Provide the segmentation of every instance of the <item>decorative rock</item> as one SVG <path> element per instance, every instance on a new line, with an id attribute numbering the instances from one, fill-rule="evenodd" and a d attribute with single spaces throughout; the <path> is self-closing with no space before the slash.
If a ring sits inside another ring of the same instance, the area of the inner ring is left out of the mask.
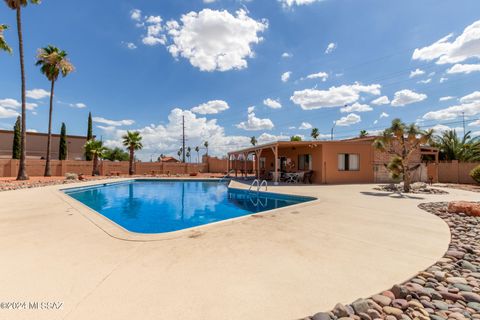
<path id="1" fill-rule="evenodd" d="M 385 306 L 384 308 L 383 306 L 383 310 L 386 314 L 396 316 L 396 317 L 399 316 L 403 313 L 401 309 L 395 308 L 396 307 Z"/>
<path id="2" fill-rule="evenodd" d="M 474 310 L 478 312 L 480 312 L 480 303 L 474 302 L 469 302 L 467 305 L 468 307 L 473 309 Z"/>
<path id="3" fill-rule="evenodd" d="M 358 316 L 359 316 L 361 320 L 372 320 L 372 318 L 366 313 L 359 313 Z"/>
<path id="4" fill-rule="evenodd" d="M 406 299 L 396 299 L 392 301 L 392 306 L 396 308 L 403 309 L 401 310 L 406 310 L 408 308 L 409 304 Z"/>
<path id="5" fill-rule="evenodd" d="M 387 290 L 387 291 L 382 292 L 382 295 L 389 297 L 392 300 L 396 299 L 395 298 L 395 294 L 394 296 L 393 292 Z"/>
<path id="6" fill-rule="evenodd" d="M 471 202 L 461 201 L 453 201 L 448 204 L 448 212 L 451 213 L 464 213 L 470 216 L 480 216 L 480 204 Z"/>
<path id="7" fill-rule="evenodd" d="M 398 285 L 394 285 L 391 290 L 395 297 L 396 298 L 404 299 L 407 295 L 408 294 L 408 290 L 403 286 Z"/>
<path id="8" fill-rule="evenodd" d="M 312 317 L 312 320 L 332 320 L 332 319 L 329 313 L 324 312 L 320 312 L 316 314 Z"/>
<path id="9" fill-rule="evenodd" d="M 352 309 L 348 308 L 342 304 L 341 305 L 340 303 L 336 305 L 333 310 L 334 315 L 339 318 L 344 317 L 348 317 L 352 315 L 353 315 Z"/>
<path id="10" fill-rule="evenodd" d="M 376 319 L 381 318 L 381 316 L 380 312 L 374 309 L 369 309 L 367 312 L 367 313 L 372 319 Z"/>
<path id="11" fill-rule="evenodd" d="M 465 269 L 472 270 L 470 271 L 476 272 L 478 268 L 473 264 L 467 261 L 463 260 L 461 264 L 461 267 Z"/>
<path id="12" fill-rule="evenodd" d="M 367 312 L 370 308 L 367 301 L 363 299 L 359 299 L 352 303 L 353 310 L 354 309 L 357 314 L 362 313 L 367 313 Z"/>
<path id="13" fill-rule="evenodd" d="M 480 295 L 472 292 L 461 292 L 460 295 L 468 302 L 473 302 L 480 303 Z"/>
<path id="14" fill-rule="evenodd" d="M 461 283 L 462 284 L 468 284 L 468 283 L 464 278 L 458 277 L 450 277 L 446 278 L 446 281 L 451 284 Z"/>
<path id="15" fill-rule="evenodd" d="M 444 310 L 448 310 L 448 304 L 445 303 L 445 302 L 437 300 L 435 300 L 434 302 L 433 300 L 433 304 L 437 309 Z"/>
<path id="16" fill-rule="evenodd" d="M 372 300 L 373 300 L 381 306 L 383 307 L 386 306 L 391 305 L 389 304 L 393 301 L 390 298 L 384 295 L 374 295 L 373 297 L 372 295 Z"/>

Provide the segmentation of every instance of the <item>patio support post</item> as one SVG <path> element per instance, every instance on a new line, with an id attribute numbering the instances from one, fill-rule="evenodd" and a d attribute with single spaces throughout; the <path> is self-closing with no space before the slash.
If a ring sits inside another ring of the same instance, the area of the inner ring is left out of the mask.
<path id="1" fill-rule="evenodd" d="M 244 153 L 243 155 L 244 159 L 244 178 L 246 181 L 247 177 L 247 163 L 248 153 Z"/>
<path id="2" fill-rule="evenodd" d="M 274 185 L 278 185 L 279 181 L 278 163 L 278 145 L 275 145 L 274 150 L 274 166 L 275 170 L 274 179 Z"/>
<path id="3" fill-rule="evenodd" d="M 237 169 L 237 158 L 238 154 L 234 154 L 234 158 L 235 174 L 235 178 L 239 177 L 238 176 Z"/>
<path id="4" fill-rule="evenodd" d="M 256 162 L 256 166 L 257 170 L 256 171 L 257 175 L 257 179 L 260 179 L 260 157 L 262 150 L 263 149 L 260 149 L 255 151 Z"/>
<path id="5" fill-rule="evenodd" d="M 229 154 L 227 154 L 227 174 L 229 174 L 230 170 L 230 159 L 231 155 Z"/>

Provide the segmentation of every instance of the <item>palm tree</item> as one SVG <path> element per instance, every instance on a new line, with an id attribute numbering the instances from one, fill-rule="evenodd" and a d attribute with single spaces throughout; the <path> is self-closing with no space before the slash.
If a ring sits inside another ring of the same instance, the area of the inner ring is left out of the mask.
<path id="1" fill-rule="evenodd" d="M 3 24 L 0 24 L 0 50 L 8 52 L 8 53 L 12 53 L 12 49 L 11 48 L 6 41 L 4 37 L 4 31 L 8 29 L 8 26 Z"/>
<path id="2" fill-rule="evenodd" d="M 50 159 L 51 161 L 51 129 L 52 123 L 53 103 L 55 83 L 60 74 L 65 77 L 74 70 L 74 67 L 67 58 L 67 54 L 65 51 L 61 50 L 56 47 L 49 45 L 49 46 L 39 49 L 37 56 L 36 66 L 40 66 L 41 73 L 44 74 L 51 83 L 49 117 L 48 132 L 46 156 L 46 163 L 44 176 L 48 177 L 51 176 Z"/>
<path id="3" fill-rule="evenodd" d="M 439 148 L 440 152 L 440 158 L 443 160 L 457 160 L 463 162 L 471 162 L 480 161 L 480 138 L 478 137 L 472 138 L 470 131 L 465 134 L 461 140 L 458 136 L 456 130 L 448 130 L 441 135 L 435 136 L 433 140 L 433 145 Z"/>
<path id="4" fill-rule="evenodd" d="M 104 156 L 106 149 L 103 145 L 103 142 L 99 140 L 95 140 L 91 139 L 93 140 L 88 140 L 84 146 L 85 150 L 91 154 L 93 158 L 93 163 L 92 176 L 100 175 L 98 166 L 99 162 L 99 159 L 104 157 Z"/>
<path id="5" fill-rule="evenodd" d="M 255 146 L 257 143 L 258 142 L 255 136 L 252 136 L 250 141 L 253 146 Z"/>
<path id="6" fill-rule="evenodd" d="M 208 151 L 209 145 L 208 141 L 206 141 L 204 142 L 204 146 L 206 149 L 206 154 L 208 157 Z"/>
<path id="7" fill-rule="evenodd" d="M 138 131 L 127 131 L 127 134 L 123 135 L 122 137 L 123 141 L 123 145 L 128 149 L 130 154 L 129 161 L 129 175 L 133 175 L 134 173 L 134 154 L 136 150 L 141 150 L 143 147 L 142 142 L 141 144 L 142 137 Z"/>
<path id="8" fill-rule="evenodd" d="M 182 148 L 180 148 L 177 152 L 177 154 L 179 158 L 179 160 L 182 154 Z"/>
<path id="9" fill-rule="evenodd" d="M 197 163 L 201 162 L 199 160 L 199 155 L 200 147 L 198 146 L 196 146 L 194 150 L 197 152 Z"/>
<path id="10" fill-rule="evenodd" d="M 399 119 L 393 119 L 391 126 L 384 131 L 381 137 L 377 138 L 374 143 L 374 147 L 380 151 L 391 155 L 391 158 L 389 162 L 386 166 L 387 170 L 390 171 L 392 178 L 397 179 L 401 177 L 403 178 L 404 186 L 404 192 L 410 192 L 411 177 L 411 173 L 417 169 L 421 164 L 410 165 L 411 156 L 424 144 L 428 143 L 431 139 L 434 130 L 424 131 L 421 130 L 414 124 L 407 125 Z"/>
<path id="11" fill-rule="evenodd" d="M 311 137 L 315 140 L 317 140 L 320 134 L 319 133 L 319 129 L 317 128 L 312 128 L 311 135 Z"/>
<path id="12" fill-rule="evenodd" d="M 23 41 L 21 11 L 22 7 L 27 6 L 29 2 L 33 4 L 39 4 L 41 0 L 5 0 L 6 5 L 11 9 L 16 11 L 16 15 L 17 29 L 19 44 L 19 52 L 21 75 L 21 93 L 22 105 L 21 118 L 22 122 L 21 147 L 21 154 L 18 173 L 17 180 L 28 180 L 28 176 L 26 170 L 26 136 L 27 132 L 26 127 L 26 86 L 25 71 L 24 60 Z"/>
<path id="13" fill-rule="evenodd" d="M 359 136 L 361 138 L 363 138 L 368 136 L 368 132 L 367 131 L 363 129 L 363 130 L 360 131 Z"/>
<path id="14" fill-rule="evenodd" d="M 191 157 L 190 159 L 191 155 L 191 147 L 187 147 L 187 151 L 186 156 L 189 162 L 191 162 Z"/>

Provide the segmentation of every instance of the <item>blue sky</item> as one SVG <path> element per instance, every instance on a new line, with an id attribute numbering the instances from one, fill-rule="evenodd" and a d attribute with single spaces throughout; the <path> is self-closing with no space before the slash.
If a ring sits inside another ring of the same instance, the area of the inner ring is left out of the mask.
<path id="1" fill-rule="evenodd" d="M 40 6 L 30 6 L 23 11 L 26 71 L 31 107 L 28 113 L 27 126 L 31 130 L 46 131 L 48 115 L 48 82 L 34 65 L 36 49 L 51 44 L 67 51 L 77 71 L 57 82 L 53 129 L 59 132 L 61 121 L 66 122 L 69 134 L 85 135 L 88 111 L 95 117 L 94 132 L 112 146 L 118 145 L 124 130 L 141 130 L 145 141 L 144 159 L 162 153 L 175 155 L 180 145 L 180 120 L 183 113 L 187 120 L 188 145 L 193 147 L 208 139 L 213 153 L 222 154 L 231 149 L 248 145 L 251 135 L 264 142 L 297 134 L 309 137 L 311 127 L 318 127 L 324 138 L 328 138 L 332 124 L 336 121 L 335 136 L 339 138 L 354 136 L 363 128 L 374 133 L 388 125 L 392 118 L 399 117 L 408 122 L 417 122 L 425 128 L 435 126 L 440 130 L 461 127 L 461 113 L 465 111 L 469 130 L 480 131 L 480 87 L 480 3 L 475 0 L 405 0 L 399 1 L 369 0 L 264 0 L 126 1 L 112 0 L 77 2 L 54 0 L 44 0 Z M 14 13 L 4 5 L 0 10 L 0 22 L 11 26 L 4 36 L 14 49 L 14 55 L 0 53 L 0 128 L 12 128 L 20 97 L 19 65 Z"/>

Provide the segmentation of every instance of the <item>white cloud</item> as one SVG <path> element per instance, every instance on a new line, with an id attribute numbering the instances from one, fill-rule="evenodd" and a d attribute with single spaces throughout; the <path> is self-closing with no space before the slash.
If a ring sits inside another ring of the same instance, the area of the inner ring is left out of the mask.
<path id="1" fill-rule="evenodd" d="M 175 108 L 170 111 L 167 124 L 151 125 L 141 128 L 136 128 L 141 134 L 143 138 L 142 143 L 144 147 L 138 154 L 140 159 L 149 160 L 152 154 L 158 155 L 163 154 L 175 155 L 181 146 L 179 138 L 182 134 L 182 116 L 185 116 L 185 123 L 189 146 L 193 148 L 196 146 L 202 146 L 205 140 L 209 142 L 209 154 L 220 156 L 224 155 L 229 151 L 244 147 L 250 146 L 250 137 L 244 136 L 227 136 L 223 127 L 218 124 L 216 119 L 209 120 L 205 117 L 199 117 L 191 111 Z M 122 136 L 127 131 L 117 127 L 104 134 L 107 135 L 106 145 L 110 147 L 118 146 L 124 148 L 121 144 Z"/>
<path id="2" fill-rule="evenodd" d="M 252 107 L 251 106 L 248 110 L 248 117 L 247 121 L 240 122 L 240 123 L 236 125 L 236 127 L 245 130 L 249 131 L 270 130 L 274 128 L 274 124 L 273 123 L 270 119 L 266 118 L 262 119 L 256 117 L 254 111 Z"/>
<path id="3" fill-rule="evenodd" d="M 427 84 L 431 82 L 433 80 L 430 78 L 422 80 L 421 80 L 416 83 L 423 84 Z"/>
<path id="4" fill-rule="evenodd" d="M 313 128 L 313 127 L 310 123 L 306 122 L 302 122 L 300 126 L 299 127 L 300 130 L 308 130 Z"/>
<path id="5" fill-rule="evenodd" d="M 106 125 L 118 127 L 116 126 L 129 126 L 134 124 L 136 122 L 133 120 L 112 120 L 101 117 L 94 117 L 92 118 L 93 122 L 98 123 L 106 124 Z"/>
<path id="6" fill-rule="evenodd" d="M 353 104 L 352 105 L 341 108 L 340 111 L 342 113 L 361 112 L 368 112 L 374 110 L 369 105 L 363 104 L 357 102 Z"/>
<path id="7" fill-rule="evenodd" d="M 394 98 L 391 103 L 391 105 L 395 107 L 399 107 L 419 102 L 424 100 L 427 99 L 427 94 L 417 93 L 411 90 L 405 89 L 404 90 L 398 91 L 395 93 Z"/>
<path id="8" fill-rule="evenodd" d="M 477 121 L 474 121 L 468 124 L 468 126 L 480 126 L 480 120 L 475 120 Z"/>
<path id="9" fill-rule="evenodd" d="M 137 9 L 132 9 L 134 10 L 131 10 L 130 14 L 130 18 L 135 21 L 140 22 L 141 20 L 141 10 Z"/>
<path id="10" fill-rule="evenodd" d="M 446 131 L 454 130 L 458 133 L 459 132 L 463 132 L 463 127 L 457 127 L 453 128 L 449 126 L 441 124 L 438 124 L 434 126 L 427 129 L 433 129 L 435 134 L 442 134 Z"/>
<path id="11" fill-rule="evenodd" d="M 461 62 L 471 58 L 480 58 L 480 20 L 479 20 L 466 27 L 462 34 L 458 36 L 455 40 L 451 41 L 453 34 L 450 34 L 429 46 L 415 50 L 412 57 L 415 60 L 431 61 L 435 59 L 437 64 L 452 64 Z"/>
<path id="12" fill-rule="evenodd" d="M 389 114 L 385 112 L 382 112 L 379 117 L 380 119 L 384 118 L 388 118 L 389 116 Z"/>
<path id="13" fill-rule="evenodd" d="M 216 0 L 203 0 L 203 4 L 204 3 L 208 4 L 216 2 Z"/>
<path id="14" fill-rule="evenodd" d="M 388 97 L 386 96 L 382 96 L 378 98 L 372 101 L 371 100 L 371 104 L 376 105 L 383 105 L 390 104 L 390 101 Z"/>
<path id="15" fill-rule="evenodd" d="M 37 100 L 45 98 L 50 96 L 50 92 L 47 91 L 43 89 L 33 89 L 31 90 L 27 90 L 26 93 L 26 97 L 29 98 Z"/>
<path id="16" fill-rule="evenodd" d="M 317 73 L 308 75 L 306 78 L 309 79 L 320 79 L 325 82 L 328 78 L 329 77 L 328 73 L 323 72 L 319 72 Z"/>
<path id="17" fill-rule="evenodd" d="M 130 42 L 122 42 L 123 45 L 127 48 L 131 50 L 133 50 L 137 49 L 137 47 L 134 43 Z"/>
<path id="18" fill-rule="evenodd" d="M 381 91 L 380 92 L 381 86 L 378 84 L 364 85 L 356 83 L 352 85 L 344 85 L 337 87 L 333 86 L 327 90 L 307 89 L 299 91 L 295 91 L 291 97 L 291 101 L 300 106 L 302 109 L 307 110 L 335 107 L 341 107 L 356 102 L 360 97 L 361 92 L 374 95 L 380 95 Z"/>
<path id="19" fill-rule="evenodd" d="M 282 55 L 282 58 L 292 58 L 293 56 L 293 54 L 286 52 L 285 51 Z"/>
<path id="20" fill-rule="evenodd" d="M 290 8 L 294 6 L 299 6 L 311 4 L 318 1 L 323 1 L 321 0 L 279 0 L 277 1 L 281 2 L 283 7 L 286 8 Z"/>
<path id="21" fill-rule="evenodd" d="M 330 54 L 334 51 L 336 50 L 337 46 L 337 44 L 335 43 L 329 43 L 325 51 L 325 54 Z"/>
<path id="22" fill-rule="evenodd" d="M 228 103 L 222 100 L 212 100 L 195 107 L 191 109 L 192 112 L 204 115 L 207 114 L 217 114 L 221 112 L 229 109 L 229 107 Z"/>
<path id="23" fill-rule="evenodd" d="M 479 72 L 480 70 L 480 64 L 455 64 L 454 66 L 447 70 L 447 73 L 450 74 L 455 74 L 460 73 L 469 74 L 473 72 Z"/>
<path id="24" fill-rule="evenodd" d="M 439 80 L 440 83 L 443 83 L 447 81 L 448 79 L 449 78 L 441 77 Z"/>
<path id="25" fill-rule="evenodd" d="M 472 93 L 465 96 L 460 99 L 460 102 L 464 103 L 479 102 L 480 100 L 480 91 L 476 91 Z"/>
<path id="26" fill-rule="evenodd" d="M 152 46 L 158 45 L 160 44 L 165 45 L 167 41 L 167 36 L 163 33 L 164 29 L 162 23 L 163 19 L 159 16 L 149 16 L 144 18 L 144 22 L 143 25 L 145 26 L 147 33 L 142 37 L 142 41 L 145 45 Z"/>
<path id="27" fill-rule="evenodd" d="M 361 122 L 361 118 L 359 115 L 352 113 L 336 121 L 336 125 L 339 126 L 348 126 Z"/>
<path id="28" fill-rule="evenodd" d="M 279 99 L 275 100 L 270 98 L 268 98 L 263 101 L 263 103 L 264 105 L 273 109 L 278 109 L 282 107 L 281 103 L 280 103 Z"/>
<path id="29" fill-rule="evenodd" d="M 70 107 L 82 109 L 87 107 L 87 105 L 83 103 L 72 103 L 74 104 L 69 104 Z"/>
<path id="30" fill-rule="evenodd" d="M 426 74 L 424 73 L 426 72 L 422 70 L 417 68 L 416 70 L 410 72 L 410 76 L 408 77 L 412 78 L 418 76 Z"/>
<path id="31" fill-rule="evenodd" d="M 0 105 L 0 118 L 11 118 L 16 117 L 20 114 L 18 112 L 9 108 L 6 108 Z"/>
<path id="32" fill-rule="evenodd" d="M 0 99 L 0 107 L 8 109 L 20 109 L 21 107 L 21 102 L 18 101 L 14 99 L 8 98 L 6 99 Z M 27 101 L 26 105 L 26 109 L 29 110 L 33 110 L 38 107 L 38 104 L 34 103 L 28 103 Z"/>
<path id="33" fill-rule="evenodd" d="M 271 143 L 272 142 L 289 140 L 290 138 L 290 137 L 285 135 L 279 134 L 281 135 L 275 135 L 267 133 L 262 133 L 258 138 L 258 142 L 261 144 Z"/>
<path id="34" fill-rule="evenodd" d="M 442 109 L 436 111 L 432 111 L 425 114 L 422 118 L 426 120 L 451 120 L 457 118 L 463 114 L 466 116 L 472 116 L 480 114 L 480 92 L 477 91 L 465 96 L 460 99 L 460 104 L 452 106 Z"/>
<path id="35" fill-rule="evenodd" d="M 192 65 L 203 71 L 226 71 L 234 69 L 242 69 L 247 67 L 247 58 L 254 58 L 254 53 L 251 46 L 264 40 L 259 34 L 263 32 L 269 27 L 266 20 L 257 21 L 249 17 L 245 10 L 239 10 L 233 15 L 226 11 L 206 9 L 199 12 L 191 12 L 182 16 L 180 22 L 174 21 L 167 23 L 168 34 L 171 38 L 172 44 L 168 46 L 169 52 L 176 58 L 180 56 L 189 60 Z"/>
<path id="36" fill-rule="evenodd" d="M 287 71 L 289 72 L 284 72 L 281 76 L 281 81 L 283 82 L 287 82 L 289 80 L 292 73 L 291 71 Z"/>
<path id="37" fill-rule="evenodd" d="M 456 97 L 450 96 L 443 96 L 445 97 L 440 97 L 439 100 L 441 102 L 451 100 L 455 98 Z"/>
<path id="38" fill-rule="evenodd" d="M 247 112 L 250 113 L 254 112 L 255 108 L 255 106 L 251 106 L 247 108 Z"/>

